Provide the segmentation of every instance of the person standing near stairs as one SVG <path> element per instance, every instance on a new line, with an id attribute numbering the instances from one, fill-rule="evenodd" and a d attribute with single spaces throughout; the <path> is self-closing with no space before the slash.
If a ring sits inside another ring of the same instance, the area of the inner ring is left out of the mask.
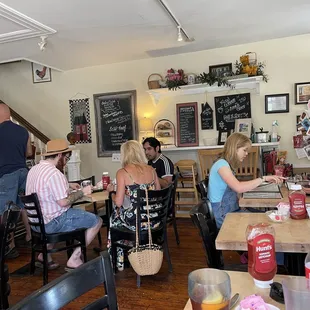
<path id="1" fill-rule="evenodd" d="M 0 171 L 0 215 L 2 215 L 6 209 L 8 201 L 12 201 L 22 208 L 22 219 L 26 229 L 26 242 L 31 241 L 31 233 L 26 212 L 23 208 L 23 205 L 19 197 L 19 194 L 23 194 L 25 190 L 26 182 L 28 171 L 26 164 L 26 157 L 32 155 L 32 148 L 30 138 L 27 130 L 11 121 L 10 116 L 11 116 L 9 107 L 5 104 L 1 102 L 0 107 Z M 19 256 L 19 254 L 15 247 L 14 237 L 5 258 L 15 258 Z"/>

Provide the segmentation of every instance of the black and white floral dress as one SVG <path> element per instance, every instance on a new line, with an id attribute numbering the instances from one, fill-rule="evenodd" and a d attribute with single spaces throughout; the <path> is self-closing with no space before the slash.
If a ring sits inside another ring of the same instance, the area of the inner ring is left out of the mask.
<path id="1" fill-rule="evenodd" d="M 150 183 L 141 184 L 137 184 L 130 175 L 125 168 L 123 168 L 129 176 L 133 183 L 132 185 L 126 185 L 126 189 L 125 194 L 123 205 L 119 208 L 117 213 L 115 207 L 110 218 L 110 227 L 125 227 L 130 230 L 135 231 L 136 229 L 136 209 L 139 205 L 137 198 L 138 189 L 145 190 L 155 190 L 155 179 Z M 124 254 L 123 249 L 118 247 L 117 250 L 117 266 L 119 270 L 124 270 Z M 147 219 L 146 208 L 144 208 L 145 213 L 141 211 L 141 226 L 142 230 L 147 230 Z M 160 222 L 156 220 L 152 221 L 152 217 L 156 217 L 159 215 L 155 212 L 151 213 L 150 222 L 151 228 L 155 228 L 159 226 Z M 149 200 L 149 207 L 153 210 L 161 207 L 161 205 L 156 203 L 156 201 Z M 133 242 L 126 240 L 122 240 L 118 242 L 131 246 L 135 246 Z M 109 232 L 108 241 L 108 249 L 110 249 L 111 243 L 110 236 Z"/>

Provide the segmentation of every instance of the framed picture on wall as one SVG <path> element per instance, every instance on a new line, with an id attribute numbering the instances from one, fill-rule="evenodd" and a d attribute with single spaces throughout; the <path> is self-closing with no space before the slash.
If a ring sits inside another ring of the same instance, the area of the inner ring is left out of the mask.
<path id="1" fill-rule="evenodd" d="M 219 130 L 218 139 L 218 145 L 224 145 L 226 143 L 227 139 L 229 136 L 231 132 L 231 130 Z"/>
<path id="2" fill-rule="evenodd" d="M 232 72 L 232 63 L 225 63 L 227 64 L 222 64 L 209 66 L 209 73 L 217 77 L 220 77 L 231 76 Z"/>
<path id="3" fill-rule="evenodd" d="M 301 83 L 295 83 L 295 104 L 307 104 L 310 99 L 310 82 L 305 82 Z"/>
<path id="4" fill-rule="evenodd" d="M 277 113 L 284 113 L 289 112 L 289 95 L 287 92 L 286 94 L 282 94 L 268 95 L 265 96 L 265 112 L 266 114 Z"/>
<path id="5" fill-rule="evenodd" d="M 236 119 L 235 122 L 235 132 L 241 133 L 245 135 L 249 138 L 251 137 L 251 127 L 252 123 L 251 118 L 247 118 L 249 119 Z"/>
<path id="6" fill-rule="evenodd" d="M 33 83 L 38 83 L 51 82 L 51 69 L 45 66 L 39 64 L 33 63 L 32 64 L 32 71 Z"/>

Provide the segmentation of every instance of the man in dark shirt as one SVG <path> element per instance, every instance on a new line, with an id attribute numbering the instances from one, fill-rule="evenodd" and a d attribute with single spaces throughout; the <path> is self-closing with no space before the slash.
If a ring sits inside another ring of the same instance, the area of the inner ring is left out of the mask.
<path id="1" fill-rule="evenodd" d="M 11 201 L 23 208 L 23 205 L 19 197 L 19 194 L 24 194 L 28 170 L 26 166 L 26 156 L 32 156 L 32 149 L 28 131 L 24 128 L 14 123 L 10 119 L 10 110 L 8 106 L 0 102 L 0 149 L 1 147 L 0 156 L 0 215 L 3 214 L 7 207 L 7 202 Z M 26 211 L 22 208 L 22 217 L 26 230 L 26 241 L 31 240 L 31 233 Z M 15 248 L 14 238 L 13 238 L 7 258 L 13 258 L 18 256 L 18 253 Z"/>
<path id="2" fill-rule="evenodd" d="M 160 143 L 156 138 L 152 137 L 147 137 L 143 142 L 143 147 L 145 151 L 146 156 L 148 160 L 148 164 L 155 168 L 161 187 L 164 188 L 168 186 L 172 181 L 173 176 L 174 172 L 174 166 L 171 160 L 167 157 L 161 153 L 161 147 Z"/>

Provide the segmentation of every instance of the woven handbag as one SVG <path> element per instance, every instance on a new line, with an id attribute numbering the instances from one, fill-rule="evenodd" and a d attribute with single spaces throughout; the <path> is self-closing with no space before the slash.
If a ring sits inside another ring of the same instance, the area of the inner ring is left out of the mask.
<path id="1" fill-rule="evenodd" d="M 146 205 L 147 209 L 148 229 L 148 235 L 149 243 L 145 245 L 139 245 L 138 224 L 138 212 L 136 212 L 136 243 L 135 247 L 128 251 L 128 258 L 131 265 L 136 273 L 141 276 L 149 275 L 153 275 L 158 273 L 161 267 L 163 259 L 163 251 L 161 246 L 152 243 L 152 238 L 151 231 L 149 210 L 148 195 L 148 191 L 146 188 Z"/>

